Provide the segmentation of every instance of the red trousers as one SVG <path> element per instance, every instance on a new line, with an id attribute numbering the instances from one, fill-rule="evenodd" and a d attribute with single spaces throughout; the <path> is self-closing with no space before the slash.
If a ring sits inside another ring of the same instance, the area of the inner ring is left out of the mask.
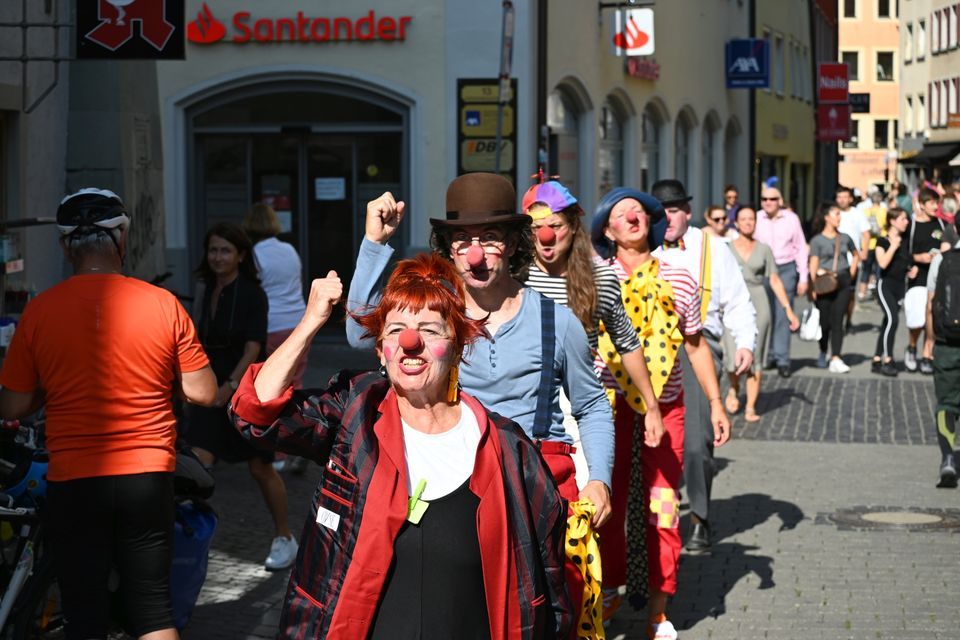
<path id="1" fill-rule="evenodd" d="M 574 462 L 571 456 L 573 446 L 550 442 L 541 442 L 541 452 L 558 486 L 560 496 L 570 502 L 576 502 L 579 498 L 579 491 L 576 480 L 576 471 Z M 584 584 L 579 568 L 567 558 L 564 569 L 575 622 L 579 620 Z"/>
<path id="2" fill-rule="evenodd" d="M 674 595 L 677 585 L 677 571 L 681 545 L 679 526 L 679 487 L 683 471 L 684 405 L 682 393 L 675 401 L 660 404 L 665 430 L 660 446 L 653 448 L 643 445 L 640 462 L 643 466 L 643 481 L 647 496 L 644 506 L 644 519 L 646 523 L 649 583 L 651 593 L 662 592 Z M 631 459 L 634 420 L 637 416 L 622 396 L 618 395 L 615 410 L 615 459 L 612 477 L 611 518 L 598 530 L 605 589 L 626 584 L 626 522 L 630 469 L 636 461 Z"/>

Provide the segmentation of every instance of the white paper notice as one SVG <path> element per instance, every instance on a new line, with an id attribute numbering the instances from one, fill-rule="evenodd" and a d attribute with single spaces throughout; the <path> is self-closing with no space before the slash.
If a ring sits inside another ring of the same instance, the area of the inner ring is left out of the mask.
<path id="1" fill-rule="evenodd" d="M 314 184 L 315 190 L 315 200 L 321 200 L 332 201 L 345 199 L 346 195 L 345 190 L 345 178 L 341 177 L 333 177 L 329 178 L 315 178 Z"/>
<path id="2" fill-rule="evenodd" d="M 282 210 L 280 211 L 276 211 L 281 227 L 281 233 L 288 233 L 292 232 L 292 211 L 286 210 Z"/>

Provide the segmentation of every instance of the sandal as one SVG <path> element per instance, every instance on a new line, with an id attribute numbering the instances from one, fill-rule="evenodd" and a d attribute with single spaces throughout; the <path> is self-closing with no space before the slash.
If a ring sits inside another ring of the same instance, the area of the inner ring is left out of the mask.
<path id="1" fill-rule="evenodd" d="M 737 394 L 735 390 L 731 388 L 728 391 L 724 404 L 728 413 L 735 414 L 740 410 L 740 402 Z"/>
<path id="2" fill-rule="evenodd" d="M 747 408 L 744 413 L 744 420 L 748 423 L 755 423 L 760 420 L 760 416 L 756 413 L 755 409 Z"/>

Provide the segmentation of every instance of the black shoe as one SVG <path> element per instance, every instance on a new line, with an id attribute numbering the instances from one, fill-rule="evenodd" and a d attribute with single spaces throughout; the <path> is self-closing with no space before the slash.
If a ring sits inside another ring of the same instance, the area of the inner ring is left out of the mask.
<path id="1" fill-rule="evenodd" d="M 882 362 L 878 359 L 874 359 L 871 363 L 871 372 L 878 374 L 882 372 Z"/>
<path id="2" fill-rule="evenodd" d="M 792 373 L 790 367 L 787 365 L 782 365 L 778 367 L 778 372 L 780 377 L 785 379 L 791 377 Z"/>
<path id="3" fill-rule="evenodd" d="M 929 375 L 933 375 L 934 371 L 932 360 L 927 358 L 922 358 L 919 363 L 919 369 L 922 374 Z"/>
<path id="4" fill-rule="evenodd" d="M 778 368 L 778 365 L 773 361 L 769 361 L 764 364 L 763 370 L 774 370 Z"/>
<path id="5" fill-rule="evenodd" d="M 880 373 L 884 376 L 891 377 L 897 377 L 898 371 L 894 362 L 890 361 L 883 364 L 880 369 Z"/>
<path id="6" fill-rule="evenodd" d="M 693 522 L 691 530 L 690 537 L 686 545 L 686 549 L 691 552 L 701 552 L 710 548 L 710 532 L 708 523 L 704 521 L 699 522 Z"/>

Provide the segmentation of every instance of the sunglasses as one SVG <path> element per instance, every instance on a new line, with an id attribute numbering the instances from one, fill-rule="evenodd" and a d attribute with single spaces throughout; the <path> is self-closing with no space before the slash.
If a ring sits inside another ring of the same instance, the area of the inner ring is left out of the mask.
<path id="1" fill-rule="evenodd" d="M 761 201 L 778 201 L 779 199 L 779 197 L 761 197 Z"/>
<path id="2" fill-rule="evenodd" d="M 711 222 L 717 223 L 721 223 L 726 222 L 727 219 L 725 215 L 721 217 L 711 217 L 709 218 Z"/>

